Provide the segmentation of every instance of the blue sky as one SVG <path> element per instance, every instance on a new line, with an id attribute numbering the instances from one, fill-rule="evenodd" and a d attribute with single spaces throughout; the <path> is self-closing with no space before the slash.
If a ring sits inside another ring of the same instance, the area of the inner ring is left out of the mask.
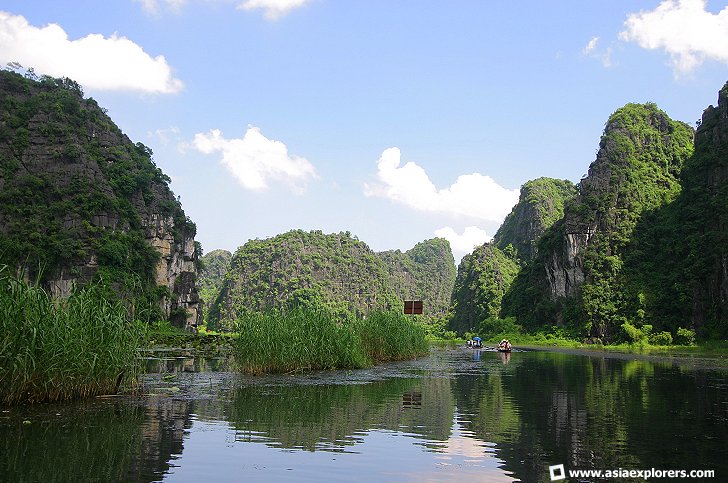
<path id="1" fill-rule="evenodd" d="M 728 8 L 725 2 L 693 0 L 531 2 L 348 0 L 133 0 L 81 1 L 0 1 L 0 63 L 15 61 L 40 73 L 75 78 L 134 142 L 142 142 L 153 149 L 155 162 L 173 179 L 172 188 L 197 226 L 205 252 L 217 248 L 233 250 L 252 238 L 264 238 L 295 228 L 351 232 L 376 250 L 405 249 L 437 234 L 450 238 L 457 260 L 475 244 L 490 239 L 516 200 L 519 185 L 541 175 L 578 181 L 594 159 L 602 129 L 611 112 L 629 102 L 655 102 L 673 118 L 694 124 L 728 78 Z"/>

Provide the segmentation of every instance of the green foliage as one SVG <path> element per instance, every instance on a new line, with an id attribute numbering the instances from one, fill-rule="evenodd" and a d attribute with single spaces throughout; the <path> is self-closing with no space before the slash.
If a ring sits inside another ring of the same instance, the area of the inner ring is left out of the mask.
<path id="1" fill-rule="evenodd" d="M 635 343 L 639 343 L 644 341 L 647 339 L 647 335 L 643 331 L 629 323 L 626 322 L 621 325 L 623 331 L 626 336 L 628 342 Z"/>
<path id="2" fill-rule="evenodd" d="M 62 400 L 117 392 L 122 382 L 134 383 L 141 368 L 137 352 L 144 336 L 143 326 L 132 320 L 123 304 L 107 300 L 98 286 L 92 285 L 77 291 L 65 300 L 53 300 L 43 289 L 28 284 L 10 275 L 6 266 L 0 269 L 0 401 L 6 404 Z"/>
<path id="3" fill-rule="evenodd" d="M 728 164 L 728 83 L 719 94 L 718 107 L 710 107 L 703 112 L 703 121 L 695 134 L 695 153 L 687 162 L 681 175 L 682 191 L 674 201 L 654 211 L 640 223 L 631 246 L 631 257 L 627 268 L 635 286 L 641 287 L 645 294 L 645 310 L 648 316 L 660 321 L 664 328 L 674 331 L 686 320 L 690 320 L 698 335 L 705 338 L 722 339 L 728 337 L 728 305 L 725 301 L 724 290 L 726 282 L 725 269 L 728 250 L 728 178 L 725 173 Z"/>
<path id="4" fill-rule="evenodd" d="M 518 261 L 508 257 L 498 248 L 492 244 L 485 244 L 475 249 L 472 254 L 466 255 L 460 263 L 452 297 L 452 310 L 453 314 L 450 324 L 450 329 L 460 334 L 475 330 L 482 321 L 489 318 L 496 318 L 500 316 L 502 298 L 515 278 L 520 268 Z"/>
<path id="5" fill-rule="evenodd" d="M 374 311 L 364 318 L 356 320 L 353 327 L 361 342 L 364 352 L 372 363 L 413 358 L 427 353 L 428 347 L 423 327 L 406 316 L 399 312 L 387 311 Z"/>
<path id="6" fill-rule="evenodd" d="M 388 269 L 390 277 L 390 283 L 398 297 L 402 300 L 422 300 L 425 308 L 424 317 L 430 321 L 446 316 L 449 306 L 456 275 L 455 264 L 449 242 L 442 238 L 435 238 L 418 243 L 411 249 L 404 252 L 396 250 L 377 253 Z"/>
<path id="7" fill-rule="evenodd" d="M 503 319 L 495 317 L 490 317 L 480 322 L 478 329 L 478 334 L 483 338 L 492 338 L 502 336 L 509 336 L 523 333 L 523 328 L 516 323 L 515 317 L 510 317 Z"/>
<path id="8" fill-rule="evenodd" d="M 20 269 L 44 282 L 62 277 L 75 279 L 82 283 L 102 279 L 109 286 L 121 286 L 140 281 L 144 299 L 149 299 L 158 294 L 154 275 L 159 256 L 146 240 L 147 235 L 143 220 L 154 214 L 174 220 L 173 237 L 178 245 L 195 233 L 196 227 L 186 216 L 168 186 L 170 179 L 152 162 L 152 150 L 140 143 L 132 144 L 93 99 L 84 99 L 82 88 L 73 80 L 31 75 L 24 77 L 13 72 L 0 71 L 0 233 L 0 262 Z M 27 151 L 32 143 L 32 157 Z"/>
<path id="9" fill-rule="evenodd" d="M 666 331 L 662 331 L 657 333 L 652 334 L 648 337 L 650 344 L 654 345 L 658 345 L 667 346 L 672 344 L 673 340 L 672 334 Z"/>
<path id="10" fill-rule="evenodd" d="M 689 329 L 682 328 L 678 326 L 675 339 L 676 344 L 689 346 L 695 344 L 696 336 L 695 332 Z"/>
<path id="11" fill-rule="evenodd" d="M 196 283 L 199 295 L 205 307 L 209 307 L 214 302 L 222 287 L 224 278 L 229 269 L 232 254 L 225 250 L 214 250 L 200 257 L 200 273 Z M 209 310 L 203 312 L 205 319 L 205 323 L 209 322 Z"/>
<path id="12" fill-rule="evenodd" d="M 356 368 L 366 367 L 376 362 L 409 358 L 424 354 L 428 350 L 424 330 L 401 314 L 390 312 L 373 312 L 365 319 L 350 319 L 343 321 L 335 314 L 323 308 L 291 308 L 247 313 L 236 320 L 236 327 L 240 335 L 236 342 L 236 361 L 244 373 L 286 372 L 319 369 Z"/>
<path id="13" fill-rule="evenodd" d="M 294 230 L 266 240 L 251 240 L 236 251 L 230 262 L 230 267 L 218 295 L 211 305 L 208 317 L 208 325 L 214 329 L 232 330 L 235 318 L 251 312 L 261 312 L 273 308 L 284 308 L 293 303 L 314 307 L 324 306 L 326 310 L 345 316 L 362 316 L 376 309 L 402 309 L 402 302 L 393 289 L 387 268 L 380 258 L 365 244 L 349 234 L 343 233 L 326 235 L 319 231 Z"/>
<path id="14" fill-rule="evenodd" d="M 494 244 L 505 252 L 509 245 L 516 251 L 516 256 L 508 255 L 512 258 L 518 257 L 524 260 L 530 260 L 536 255 L 536 244 L 538 240 L 545 231 L 563 216 L 566 203 L 577 195 L 576 186 L 569 181 L 542 177 L 525 183 L 521 188 L 518 202 L 504 221 L 494 237 Z"/>

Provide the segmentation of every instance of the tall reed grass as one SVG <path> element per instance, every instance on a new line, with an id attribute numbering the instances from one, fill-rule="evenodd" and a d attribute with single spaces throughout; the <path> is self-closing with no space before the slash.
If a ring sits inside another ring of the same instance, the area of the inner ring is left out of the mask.
<path id="1" fill-rule="evenodd" d="M 235 358 L 241 370 L 248 373 L 291 372 L 306 370 L 356 368 L 368 367 L 377 362 L 410 358 L 426 353 L 428 349 L 424 329 L 400 314 L 380 312 L 371 314 L 368 318 L 343 320 L 326 309 L 293 308 L 245 315 L 237 320 L 236 327 L 240 335 L 236 343 Z"/>
<path id="2" fill-rule="evenodd" d="M 409 359 L 425 354 L 428 350 L 428 344 L 425 330 L 422 326 L 406 316 L 397 312 L 378 312 L 371 313 L 367 318 L 357 320 L 354 325 L 355 329 L 361 340 L 364 351 L 373 362 L 380 362 Z"/>
<path id="3" fill-rule="evenodd" d="M 10 274 L 6 267 L 0 267 L 0 402 L 7 404 L 64 400 L 102 394 L 116 393 L 123 381 L 135 381 L 142 367 L 137 351 L 144 338 L 144 328 L 142 324 L 130 321 L 125 307 L 119 301 L 113 302 L 104 298 L 99 287 L 91 286 L 78 290 L 65 300 L 55 300 L 41 288 L 27 283 Z"/>

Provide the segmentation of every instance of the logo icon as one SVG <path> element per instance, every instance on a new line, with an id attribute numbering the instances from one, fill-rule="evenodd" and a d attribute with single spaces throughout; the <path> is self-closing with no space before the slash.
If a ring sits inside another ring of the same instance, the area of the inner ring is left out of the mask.
<path id="1" fill-rule="evenodd" d="M 565 470 L 563 464 L 549 466 L 549 470 L 550 476 L 551 481 L 557 481 L 565 479 Z"/>

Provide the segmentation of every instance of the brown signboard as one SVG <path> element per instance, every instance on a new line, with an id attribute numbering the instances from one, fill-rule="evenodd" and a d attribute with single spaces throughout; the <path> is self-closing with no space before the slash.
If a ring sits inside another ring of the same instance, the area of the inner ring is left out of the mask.
<path id="1" fill-rule="evenodd" d="M 423 314 L 423 301 L 419 300 L 414 301 L 404 301 L 404 314 Z"/>

